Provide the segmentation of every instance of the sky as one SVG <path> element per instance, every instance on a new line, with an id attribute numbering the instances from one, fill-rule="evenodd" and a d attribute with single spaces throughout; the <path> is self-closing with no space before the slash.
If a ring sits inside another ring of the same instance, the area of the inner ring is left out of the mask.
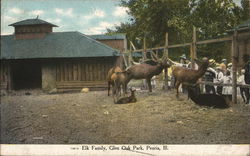
<path id="1" fill-rule="evenodd" d="M 4 35 L 9 34 L 13 34 L 14 28 L 8 25 L 22 20 L 36 18 L 38 14 L 39 16 L 38 18 L 59 26 L 54 28 L 54 32 L 77 31 L 88 35 L 95 34 L 102 34 L 106 32 L 106 28 L 114 28 L 114 26 L 118 25 L 122 22 L 127 22 L 129 18 L 126 12 L 127 8 L 119 6 L 119 0 L 2 0 L 1 17 L 1 34 Z"/>
<path id="2" fill-rule="evenodd" d="M 8 25 L 22 20 L 36 18 L 38 14 L 40 19 L 41 19 L 56 25 L 60 27 L 54 27 L 54 32 L 77 31 L 89 35 L 106 33 L 106 28 L 113 28 L 117 25 L 120 25 L 121 22 L 128 22 L 129 16 L 126 12 L 127 8 L 119 6 L 120 0 L 1 0 L 1 35 L 13 34 L 14 28 Z M 234 0 L 239 6 L 241 0 Z"/>

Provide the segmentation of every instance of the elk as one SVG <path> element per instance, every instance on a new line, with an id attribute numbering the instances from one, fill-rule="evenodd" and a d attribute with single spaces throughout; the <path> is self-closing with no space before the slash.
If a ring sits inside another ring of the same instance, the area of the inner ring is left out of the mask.
<path id="1" fill-rule="evenodd" d="M 135 96 L 135 91 L 137 91 L 133 88 L 131 88 L 130 91 L 131 91 L 131 95 L 127 97 L 123 97 L 119 99 L 116 101 L 113 102 L 116 104 L 120 104 L 133 103 L 137 102 L 137 100 Z"/>
<path id="2" fill-rule="evenodd" d="M 130 67 L 126 70 L 127 72 L 126 87 L 127 85 L 131 79 L 146 79 L 148 85 L 149 91 L 150 92 L 152 92 L 151 79 L 153 76 L 158 75 L 161 73 L 164 68 L 167 68 L 171 66 L 170 62 L 165 58 L 161 60 L 155 55 L 154 55 L 156 59 L 154 60 L 158 62 L 157 63 L 156 65 L 144 64 L 137 64 Z"/>
<path id="3" fill-rule="evenodd" d="M 220 96 L 221 95 L 211 94 L 198 94 L 196 91 L 197 86 L 189 86 L 187 87 L 189 96 L 193 102 L 197 104 L 197 105 L 204 106 L 212 107 L 217 108 L 228 108 L 229 106 L 227 102 L 224 97 Z"/>
<path id="4" fill-rule="evenodd" d="M 178 89 L 179 89 L 180 84 L 195 84 L 199 78 L 201 78 L 205 73 L 209 65 L 209 62 L 206 60 L 204 60 L 199 67 L 198 70 L 190 69 L 183 67 L 179 67 L 179 66 L 174 68 L 172 72 L 173 76 L 174 76 L 175 82 L 176 93 L 176 97 L 180 96 L 179 95 Z"/>
<path id="5" fill-rule="evenodd" d="M 114 67 L 112 67 L 108 72 L 107 78 L 108 86 L 108 95 L 109 97 L 110 86 L 111 84 L 113 89 L 114 87 L 114 81 L 115 75 L 112 75 L 117 72 L 122 72 L 122 69 L 120 67 L 116 66 Z"/>
<path id="6" fill-rule="evenodd" d="M 126 84 L 127 78 L 127 71 L 123 71 L 121 72 L 116 72 L 112 74 L 111 78 L 113 82 L 114 86 L 113 87 L 113 95 L 117 96 L 118 95 L 120 94 L 121 96 L 121 85 L 123 89 L 123 95 L 125 95 L 127 88 Z"/>

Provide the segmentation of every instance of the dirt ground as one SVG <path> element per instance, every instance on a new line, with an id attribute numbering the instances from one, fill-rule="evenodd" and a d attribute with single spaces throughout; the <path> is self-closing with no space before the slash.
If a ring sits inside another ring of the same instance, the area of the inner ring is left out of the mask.
<path id="1" fill-rule="evenodd" d="M 191 101 L 187 99 L 186 95 L 181 95 L 180 100 L 177 100 L 173 91 L 164 91 L 160 89 L 154 89 L 152 94 L 145 91 L 136 91 L 138 102 L 129 104 L 114 104 L 112 98 L 107 96 L 107 91 L 91 91 L 87 93 L 80 93 L 48 94 L 44 93 L 40 90 L 30 90 L 16 91 L 1 97 L 1 143 L 22 144 L 95 144 L 219 144 L 243 144 L 250 143 L 250 105 L 240 104 L 234 105 L 227 109 L 215 109 L 197 106 Z M 28 91 L 32 95 L 25 95 Z"/>

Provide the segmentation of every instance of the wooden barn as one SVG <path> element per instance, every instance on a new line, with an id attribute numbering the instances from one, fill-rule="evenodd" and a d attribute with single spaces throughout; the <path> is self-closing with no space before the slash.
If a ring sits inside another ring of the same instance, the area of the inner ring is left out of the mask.
<path id="1" fill-rule="evenodd" d="M 1 70 L 0 74 L 1 88 L 10 90 L 36 88 L 41 88 L 47 91 L 57 88 L 58 91 L 79 90 L 84 87 L 95 89 L 105 88 L 107 86 L 106 81 L 106 75 L 108 71 L 116 62 L 120 54 L 119 50 L 115 49 L 79 32 L 53 32 L 53 27 L 57 27 L 57 26 L 48 22 L 38 19 L 29 19 L 11 24 L 15 29 L 14 35 L 7 35 L 1 36 Z"/>
<path id="2" fill-rule="evenodd" d="M 237 30 L 237 41 L 238 47 L 237 45 L 238 49 L 238 61 L 239 61 L 238 65 L 241 69 L 244 65 L 244 63 L 242 59 L 242 58 L 244 54 L 249 54 L 250 56 L 250 20 L 247 21 L 241 24 L 236 27 L 235 28 L 236 32 Z"/>
<path id="3" fill-rule="evenodd" d="M 91 35 L 90 37 L 94 39 L 111 47 L 115 49 L 117 49 L 121 52 L 125 52 L 127 49 L 127 44 L 126 35 L 124 34 L 116 34 L 114 35 Z"/>

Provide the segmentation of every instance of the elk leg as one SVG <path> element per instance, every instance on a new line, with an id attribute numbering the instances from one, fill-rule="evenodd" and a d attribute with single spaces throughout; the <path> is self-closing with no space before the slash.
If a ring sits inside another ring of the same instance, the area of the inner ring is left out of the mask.
<path id="1" fill-rule="evenodd" d="M 110 82 L 108 80 L 108 95 L 109 97 L 110 87 Z"/>
<path id="2" fill-rule="evenodd" d="M 147 79 L 146 79 L 148 84 L 149 90 L 149 92 L 152 92 L 151 79 L 151 78 Z"/>
<path id="3" fill-rule="evenodd" d="M 240 87 L 240 93 L 244 103 L 246 102 L 246 100 L 244 95 L 245 89 L 244 91 L 245 88 Z"/>
<path id="4" fill-rule="evenodd" d="M 175 85 L 176 89 L 176 97 L 178 98 L 179 97 L 179 93 L 178 88 L 179 90 L 180 82 L 178 81 L 177 80 Z"/>
<path id="5" fill-rule="evenodd" d="M 122 86 L 123 92 L 123 96 L 125 96 L 126 92 L 126 84 L 123 83 Z"/>
<path id="6" fill-rule="evenodd" d="M 113 98 L 116 92 L 116 90 L 115 87 L 116 89 L 115 85 L 112 85 L 112 94 Z"/>

